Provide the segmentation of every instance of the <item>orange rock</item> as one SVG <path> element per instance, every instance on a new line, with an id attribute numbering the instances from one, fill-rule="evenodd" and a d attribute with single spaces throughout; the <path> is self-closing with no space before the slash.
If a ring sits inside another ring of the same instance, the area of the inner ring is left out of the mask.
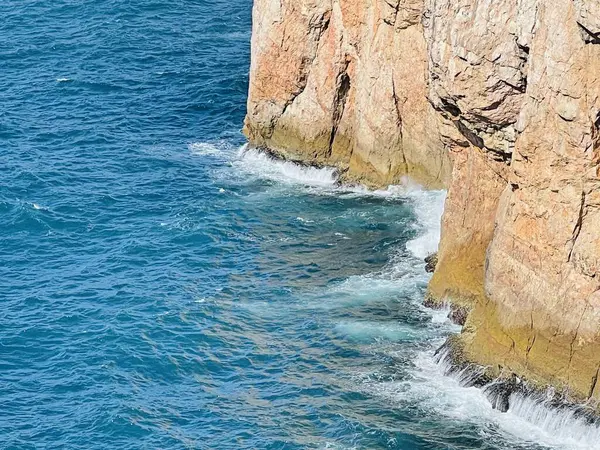
<path id="1" fill-rule="evenodd" d="M 470 313 L 462 336 L 454 341 L 466 359 L 515 373 L 537 383 L 565 387 L 575 399 L 600 398 L 600 202 L 600 3 L 596 0 L 285 0 L 255 0 L 249 99 L 245 130 L 252 146 L 265 146 L 284 157 L 339 167 L 345 179 L 375 186 L 390 185 L 406 174 L 427 185 L 449 187 L 437 265 L 429 290 L 430 301 L 451 300 Z"/>

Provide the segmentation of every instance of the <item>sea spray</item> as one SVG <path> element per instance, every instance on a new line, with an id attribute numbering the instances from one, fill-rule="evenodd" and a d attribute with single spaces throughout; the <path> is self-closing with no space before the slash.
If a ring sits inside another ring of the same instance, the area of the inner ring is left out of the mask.
<path id="1" fill-rule="evenodd" d="M 407 182 L 405 190 L 405 195 L 414 202 L 414 210 L 422 229 L 419 237 L 407 243 L 406 247 L 416 258 L 423 259 L 432 254 L 437 252 L 441 234 L 441 221 L 443 213 L 446 196 L 446 192 L 441 190 L 437 191 L 427 191 L 420 187 Z"/>
<path id="2" fill-rule="evenodd" d="M 243 146 L 239 151 L 235 162 L 233 162 L 243 170 L 259 178 L 267 179 L 281 183 L 290 184 L 301 184 L 311 186 L 334 186 L 337 182 L 337 172 L 335 168 L 326 167 L 320 168 L 306 165 L 302 165 L 292 162 L 278 159 L 264 151 Z"/>
<path id="3" fill-rule="evenodd" d="M 541 393 L 528 395 L 521 392 L 516 392 L 511 395 L 509 412 L 528 421 L 538 427 L 546 431 L 559 441 L 576 446 L 592 448 L 600 448 L 600 423 L 597 418 L 590 415 L 590 410 L 582 406 L 567 404 L 557 406 L 552 399 L 552 396 L 545 396 Z"/>
<path id="4" fill-rule="evenodd" d="M 552 389 L 545 391 L 529 386 L 523 381 L 511 375 L 490 379 L 487 374 L 487 367 L 471 364 L 457 364 L 448 346 L 444 344 L 433 356 L 435 367 L 428 361 L 430 353 L 423 354 L 417 366 L 426 374 L 429 381 L 438 381 L 433 377 L 441 375 L 449 381 L 447 388 L 440 391 L 447 395 L 452 408 L 459 407 L 465 400 L 460 397 L 485 399 L 490 408 L 479 409 L 479 414 L 485 411 L 484 419 L 492 419 L 503 429 L 519 438 L 536 442 L 558 449 L 591 449 L 600 448 L 600 422 L 589 407 L 568 402 Z"/>

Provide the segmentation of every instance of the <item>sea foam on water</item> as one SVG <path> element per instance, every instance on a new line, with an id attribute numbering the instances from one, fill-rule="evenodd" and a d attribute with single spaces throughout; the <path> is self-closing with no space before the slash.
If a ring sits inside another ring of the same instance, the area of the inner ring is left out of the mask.
<path id="1" fill-rule="evenodd" d="M 368 382 L 367 390 L 370 394 L 384 396 L 400 404 L 411 403 L 428 410 L 431 415 L 444 417 L 448 420 L 463 424 L 471 424 L 489 435 L 491 439 L 521 448 L 527 442 L 547 448 L 571 450 L 600 449 L 600 426 L 591 423 L 568 408 L 553 408 L 541 399 L 516 393 L 510 395 L 510 409 L 505 414 L 493 408 L 484 390 L 471 385 L 477 374 L 469 370 L 451 371 L 447 359 L 437 359 L 434 354 L 436 348 L 442 345 L 449 330 L 459 332 L 458 328 L 449 323 L 447 318 L 449 310 L 439 311 L 427 311 L 431 317 L 431 327 L 422 329 L 401 324 L 370 321 L 340 321 L 335 327 L 335 332 L 357 342 L 367 343 L 379 340 L 397 342 L 428 340 L 432 344 L 428 350 L 418 352 L 414 361 L 413 378 L 403 382 Z M 385 190 L 371 191 L 361 186 L 339 186 L 335 169 L 310 167 L 276 159 L 261 151 L 244 147 L 238 153 L 238 164 L 243 171 L 256 177 L 280 183 L 322 188 L 316 194 L 363 196 L 374 196 L 405 200 L 411 204 L 418 221 L 419 232 L 417 237 L 407 242 L 406 248 L 412 256 L 400 252 L 379 272 L 351 277 L 327 290 L 328 302 L 319 305 L 328 309 L 363 305 L 402 292 L 417 304 L 422 302 L 422 288 L 429 278 L 423 269 L 422 259 L 437 251 L 441 230 L 441 221 L 446 195 L 446 191 L 428 191 L 408 181 Z"/>

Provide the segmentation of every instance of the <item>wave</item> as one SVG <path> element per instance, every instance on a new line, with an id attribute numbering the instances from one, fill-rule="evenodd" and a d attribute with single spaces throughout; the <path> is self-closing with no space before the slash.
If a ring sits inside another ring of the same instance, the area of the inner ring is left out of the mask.
<path id="1" fill-rule="evenodd" d="M 336 169 L 328 167 L 318 168 L 310 166 L 304 166 L 292 162 L 274 158 L 265 152 L 243 146 L 238 153 L 237 165 L 244 171 L 260 179 L 264 179 L 286 184 L 299 184 L 307 186 L 335 186 L 337 183 L 337 173 Z"/>
<path id="2" fill-rule="evenodd" d="M 600 428 L 596 425 L 588 423 L 584 418 L 577 417 L 573 410 L 550 407 L 538 398 L 515 393 L 511 395 L 508 412 L 501 412 L 493 407 L 484 389 L 473 386 L 469 387 L 469 375 L 462 372 L 451 373 L 449 362 L 443 358 L 438 363 L 432 351 L 419 353 L 415 361 L 415 380 L 393 393 L 395 388 L 391 387 L 392 394 L 399 402 L 408 398 L 435 414 L 442 415 L 463 423 L 470 423 L 488 431 L 496 427 L 502 432 L 499 437 L 506 441 L 515 436 L 514 446 L 524 442 L 536 443 L 548 448 L 576 450 L 598 448 L 600 441 Z"/>
<path id="3" fill-rule="evenodd" d="M 563 444 L 563 448 L 600 448 L 600 425 L 591 423 L 584 417 L 579 416 L 576 410 L 571 407 L 557 408 L 547 404 L 546 399 L 523 395 L 519 393 L 511 394 L 509 413 L 515 416 L 522 418 L 547 433 L 553 441 L 559 441 Z"/>
<path id="4" fill-rule="evenodd" d="M 422 231 L 418 237 L 408 242 L 406 247 L 416 258 L 423 259 L 437 251 L 441 236 L 441 223 L 446 197 L 446 191 L 426 191 L 421 188 L 413 187 L 407 190 L 406 195 L 414 202 L 414 211 L 416 215 Z"/>
<path id="5" fill-rule="evenodd" d="M 288 185 L 300 185 L 312 188 L 320 188 L 311 192 L 318 195 L 333 195 L 345 197 L 378 197 L 392 200 L 397 199 L 407 200 L 412 204 L 418 220 L 419 236 L 413 240 L 407 243 L 407 248 L 416 258 L 423 259 L 433 253 L 437 252 L 441 233 L 441 221 L 447 192 L 443 190 L 427 190 L 405 177 L 400 185 L 390 185 L 385 189 L 371 190 L 361 185 L 344 185 L 339 182 L 337 169 L 330 167 L 317 168 L 275 158 L 267 153 L 257 149 L 249 149 L 246 144 L 238 152 L 235 164 L 243 171 L 256 177 Z"/>
<path id="6" fill-rule="evenodd" d="M 432 324 L 447 324 L 451 323 L 450 319 L 451 309 L 449 303 L 441 308 L 437 309 L 433 309 L 427 308 L 427 309 L 430 314 L 432 318 Z M 456 325 L 457 330 L 455 331 L 460 331 L 460 326 Z"/>
<path id="7" fill-rule="evenodd" d="M 365 373 L 355 374 L 360 390 L 366 394 L 378 396 L 400 409 L 410 409 L 416 414 L 439 424 L 441 429 L 474 430 L 478 436 L 483 437 L 490 448 L 539 450 L 544 449 L 567 450 L 587 450 L 600 448 L 600 428 L 568 409 L 559 409 L 548 406 L 543 400 L 518 394 L 510 398 L 513 403 L 507 413 L 493 408 L 483 389 L 474 386 L 470 387 L 465 386 L 464 374 L 457 373 L 449 375 L 447 365 L 443 362 L 437 362 L 433 350 L 417 352 L 413 359 L 414 367 L 403 381 L 384 381 Z M 406 356 L 405 350 L 391 350 L 386 351 L 388 357 L 401 359 Z"/>

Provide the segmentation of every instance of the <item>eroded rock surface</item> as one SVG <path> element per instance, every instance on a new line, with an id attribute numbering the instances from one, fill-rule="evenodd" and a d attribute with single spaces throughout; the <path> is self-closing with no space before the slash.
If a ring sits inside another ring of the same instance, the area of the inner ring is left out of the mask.
<path id="1" fill-rule="evenodd" d="M 451 164 L 440 139 L 435 111 L 427 100 L 427 48 L 421 23 L 423 0 L 255 0 L 249 101 L 245 131 L 252 145 L 268 147 L 288 158 L 338 166 L 345 173 L 346 180 L 357 181 L 372 185 L 385 185 L 399 181 L 404 174 L 433 187 L 445 185 L 450 178 Z"/>
<path id="2" fill-rule="evenodd" d="M 581 36 L 582 11 L 598 10 L 598 2 L 558 0 L 551 2 L 537 2 L 534 30 L 529 43 L 528 86 L 517 125 L 518 132 L 508 183 L 504 190 L 496 218 L 496 229 L 489 249 L 485 279 L 486 293 L 491 305 L 472 318 L 478 330 L 469 347 L 478 358 L 489 361 L 490 351 L 481 357 L 478 343 L 492 341 L 497 345 L 491 355 L 496 362 L 502 353 L 501 361 L 530 378 L 560 386 L 576 387 L 577 395 L 584 399 L 592 396 L 600 400 L 600 386 L 596 387 L 600 358 L 600 157 L 598 141 L 598 114 L 600 110 L 600 46 Z"/>
<path id="3" fill-rule="evenodd" d="M 394 182 L 405 174 L 431 185 L 449 187 L 437 262 L 429 291 L 429 303 L 451 301 L 466 323 L 462 335 L 452 341 L 465 359 L 486 365 L 499 374 L 514 373 L 540 386 L 548 384 L 564 389 L 574 400 L 600 400 L 600 133 L 600 0 L 256 0 L 249 103 L 245 130 L 252 145 L 268 147 L 284 157 L 340 167 L 347 179 L 378 186 Z"/>

